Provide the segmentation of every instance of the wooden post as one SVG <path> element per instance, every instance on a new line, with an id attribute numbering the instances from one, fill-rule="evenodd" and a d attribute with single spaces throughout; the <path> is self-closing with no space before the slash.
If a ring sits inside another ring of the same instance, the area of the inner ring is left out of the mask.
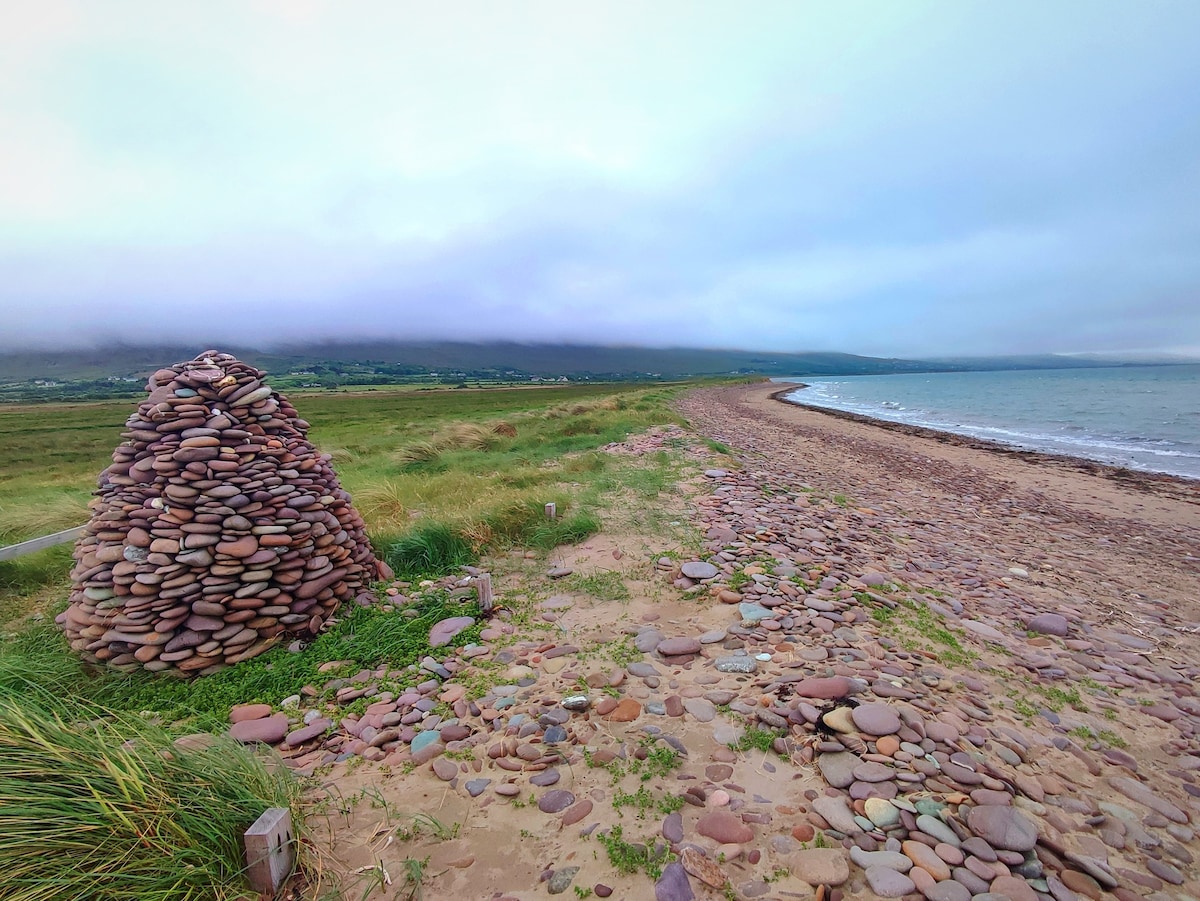
<path id="1" fill-rule="evenodd" d="M 556 505 L 553 501 L 545 504 L 545 514 L 546 518 L 552 520 L 556 518 Z"/>
<path id="2" fill-rule="evenodd" d="M 244 834 L 245 857 L 247 866 L 246 874 L 253 890 L 265 897 L 274 897 L 280 886 L 293 870 L 295 863 L 295 837 L 290 811 L 286 808 L 268 808 Z"/>
<path id="3" fill-rule="evenodd" d="M 490 615 L 493 609 L 494 602 L 491 575 L 488 573 L 482 573 L 476 577 L 477 597 L 482 612 L 486 615 Z"/>

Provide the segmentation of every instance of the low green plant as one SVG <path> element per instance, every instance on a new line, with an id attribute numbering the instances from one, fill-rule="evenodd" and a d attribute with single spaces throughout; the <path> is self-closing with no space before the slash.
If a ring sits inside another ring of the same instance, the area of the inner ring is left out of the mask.
<path id="1" fill-rule="evenodd" d="M 1097 734 L 1097 738 L 1108 746 L 1120 749 L 1124 749 L 1128 747 L 1128 742 L 1116 733 L 1110 730 L 1102 729 Z"/>
<path id="2" fill-rule="evenodd" d="M 1077 688 L 1072 687 L 1067 689 L 1030 682 L 1030 688 L 1042 696 L 1047 707 L 1056 712 L 1068 705 L 1077 710 L 1084 712 L 1088 710 Z"/>
<path id="3" fill-rule="evenodd" d="M 616 665 L 623 668 L 634 662 L 643 659 L 644 654 L 636 648 L 628 636 L 624 636 L 620 639 L 612 641 L 605 646 L 604 652 L 609 659 Z"/>
<path id="4" fill-rule="evenodd" d="M 782 730 L 758 728 L 748 728 L 736 742 L 730 743 L 729 747 L 733 750 L 743 752 L 751 750 L 757 750 L 765 753 L 773 751 L 774 740 L 787 734 Z"/>
<path id="5" fill-rule="evenodd" d="M 568 581 L 568 585 L 572 591 L 588 594 L 599 600 L 606 601 L 624 601 L 632 598 L 629 589 L 620 573 L 610 570 L 603 570 L 588 574 L 574 574 Z"/>
<path id="6" fill-rule="evenodd" d="M 742 588 L 754 580 L 742 570 L 737 570 L 731 575 L 727 581 L 728 588 L 732 591 L 736 592 L 740 592 Z"/>
<path id="7" fill-rule="evenodd" d="M 399 897 L 406 901 L 421 901 L 423 894 L 422 885 L 430 858 L 428 856 L 422 859 L 407 858 L 403 861 L 404 871 L 404 880 L 399 890 Z"/>
<path id="8" fill-rule="evenodd" d="M 649 842 L 631 843 L 624 839 L 622 826 L 618 824 L 607 831 L 598 833 L 596 838 L 604 846 L 610 862 L 619 873 L 628 876 L 644 870 L 651 878 L 658 879 L 662 874 L 663 868 L 675 858 L 667 847 Z"/>

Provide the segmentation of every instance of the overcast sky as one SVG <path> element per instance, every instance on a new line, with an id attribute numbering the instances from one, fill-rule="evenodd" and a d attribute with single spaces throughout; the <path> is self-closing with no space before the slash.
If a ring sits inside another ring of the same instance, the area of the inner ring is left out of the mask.
<path id="1" fill-rule="evenodd" d="M 0 1 L 0 348 L 59 347 L 108 341 L 267 344 L 329 338 L 488 339 L 842 351 L 893 356 L 1200 348 L 1200 1 L 1038 2 L 666 2 L 428 3 L 295 0 Z"/>

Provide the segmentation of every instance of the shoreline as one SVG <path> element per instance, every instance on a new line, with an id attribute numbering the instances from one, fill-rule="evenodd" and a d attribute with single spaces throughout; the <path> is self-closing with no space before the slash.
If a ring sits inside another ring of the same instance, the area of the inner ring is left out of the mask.
<path id="1" fill-rule="evenodd" d="M 807 385 L 803 383 L 789 383 L 788 387 L 771 391 L 768 398 L 787 407 L 800 409 L 851 422 L 859 423 L 899 434 L 934 440 L 947 445 L 983 451 L 1032 464 L 1061 468 L 1107 479 L 1132 489 L 1200 505 L 1200 480 L 1170 473 L 1133 469 L 1078 456 L 1030 450 L 999 442 L 928 427 L 879 419 L 861 414 L 789 400 L 786 395 Z"/>

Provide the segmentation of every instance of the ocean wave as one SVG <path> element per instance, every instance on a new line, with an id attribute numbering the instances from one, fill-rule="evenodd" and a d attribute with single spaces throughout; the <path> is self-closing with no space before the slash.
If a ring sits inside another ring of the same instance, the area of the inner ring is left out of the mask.
<path id="1" fill-rule="evenodd" d="M 1098 434 L 1086 425 L 1062 420 L 1057 431 L 1051 432 L 949 419 L 932 411 L 918 408 L 906 408 L 898 401 L 865 402 L 843 397 L 819 386 L 811 386 L 820 390 L 803 389 L 790 393 L 788 399 L 800 403 L 829 408 L 877 419 L 960 434 L 1028 450 L 1082 457 L 1110 464 L 1150 471 L 1160 471 L 1200 479 L 1200 467 L 1191 461 L 1200 461 L 1200 445 L 1192 446 L 1159 436 L 1139 434 L 1131 435 Z M 1166 460 L 1178 461 L 1177 465 L 1167 465 Z"/>

